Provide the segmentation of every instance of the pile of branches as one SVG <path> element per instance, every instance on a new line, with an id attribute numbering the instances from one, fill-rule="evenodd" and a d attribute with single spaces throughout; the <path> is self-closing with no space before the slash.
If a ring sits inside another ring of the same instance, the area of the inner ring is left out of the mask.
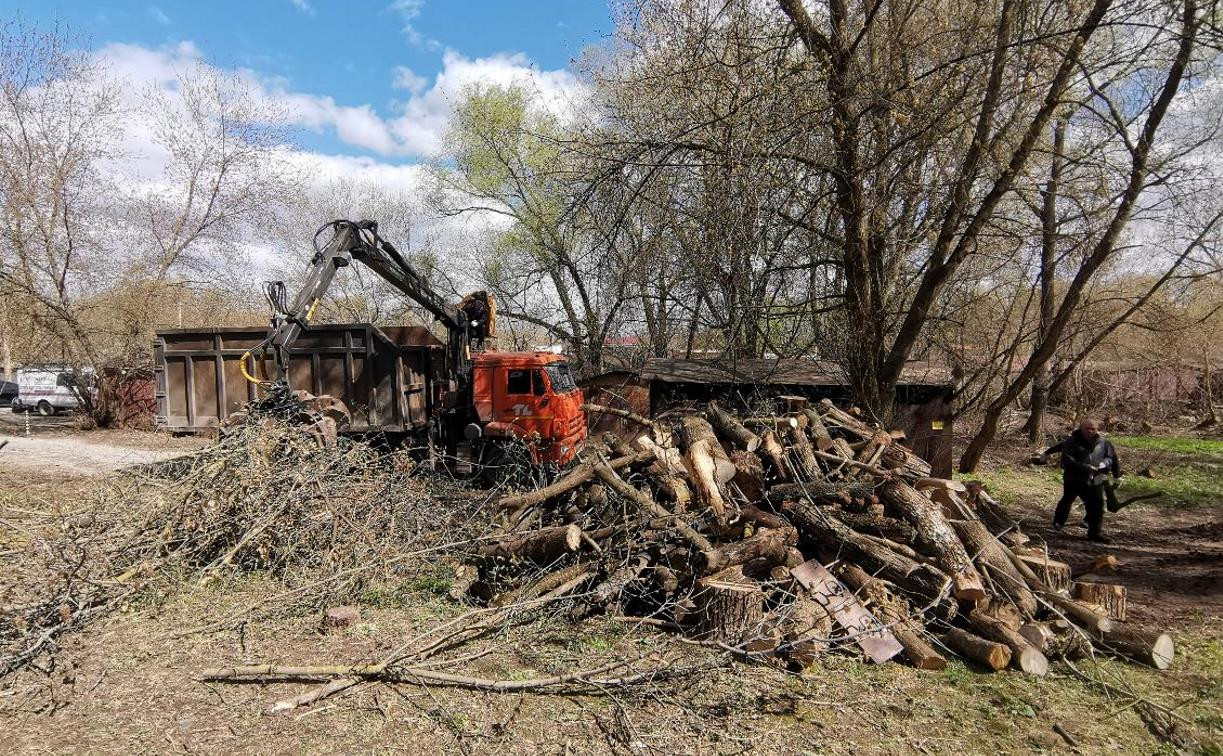
<path id="1" fill-rule="evenodd" d="M 813 407 L 790 396 L 774 415 L 738 418 L 713 402 L 697 413 L 662 421 L 588 404 L 587 411 L 615 413 L 638 422 L 644 430 L 631 444 L 612 437 L 585 450 L 582 463 L 545 488 L 502 497 L 497 504 L 506 520 L 496 540 L 469 550 L 455 581 L 473 600 L 503 607 L 580 578 L 583 588 L 570 616 L 611 613 L 676 630 L 691 638 L 792 669 L 803 669 L 831 648 L 851 649 L 878 662 L 900 658 L 920 668 L 942 668 L 951 654 L 993 671 L 1011 666 L 1030 674 L 1044 675 L 1050 657 L 1074 658 L 1097 649 L 1163 668 L 1172 660 L 1172 642 L 1167 635 L 1145 633 L 1120 623 L 1125 602 L 1115 600 L 1117 586 L 1071 583 L 1068 568 L 1033 546 L 1007 512 L 981 486 L 931 477 L 931 467 L 903 443 L 903 434 L 880 428 L 826 400 Z"/>
<path id="2" fill-rule="evenodd" d="M 465 490 L 446 490 L 444 481 L 422 477 L 406 455 L 390 453 L 363 442 L 319 432 L 328 425 L 307 399 L 284 392 L 273 392 L 248 407 L 241 422 L 224 428 L 217 442 L 195 453 L 124 473 L 99 491 L 97 498 L 64 517 L 52 533 L 28 542 L 28 562 L 20 577 L 0 590 L 0 678 L 55 650 L 57 637 L 82 627 L 140 593 L 169 594 L 182 584 L 211 580 L 233 571 L 270 575 L 283 590 L 260 601 L 260 611 L 307 611 L 356 600 L 370 584 L 398 583 L 450 547 L 454 533 L 482 532 L 489 527 L 479 513 L 480 501 Z"/>

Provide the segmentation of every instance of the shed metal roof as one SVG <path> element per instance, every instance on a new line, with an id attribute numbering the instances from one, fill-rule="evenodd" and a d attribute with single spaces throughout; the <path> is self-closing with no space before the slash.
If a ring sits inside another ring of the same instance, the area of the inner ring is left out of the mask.
<path id="1" fill-rule="evenodd" d="M 667 383 L 808 386 L 838 386 L 846 384 L 843 371 L 834 362 L 799 359 L 776 359 L 706 360 L 654 358 L 647 361 L 640 372 L 642 379 Z M 911 386 L 949 386 L 952 381 L 950 372 L 946 367 L 927 362 L 914 361 L 905 366 L 899 384 Z"/>

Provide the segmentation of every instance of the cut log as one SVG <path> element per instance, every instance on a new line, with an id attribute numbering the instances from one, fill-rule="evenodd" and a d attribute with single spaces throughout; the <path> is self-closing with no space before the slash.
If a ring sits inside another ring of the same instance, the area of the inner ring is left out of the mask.
<path id="1" fill-rule="evenodd" d="M 807 408 L 809 401 L 807 397 L 798 395 L 779 395 L 777 399 L 784 414 L 796 414 Z"/>
<path id="2" fill-rule="evenodd" d="M 974 610 L 969 615 L 969 621 L 982 637 L 1003 644 L 1011 650 L 1011 664 L 1026 674 L 1037 676 L 1045 676 L 1048 671 L 1048 660 L 1041 651 L 1016 630 L 1001 621 L 982 612 Z"/>
<path id="3" fill-rule="evenodd" d="M 750 504 L 740 508 L 739 519 L 745 523 L 749 523 L 756 529 L 764 528 L 779 529 L 790 527 L 788 521 L 782 516 L 761 509 Z"/>
<path id="4" fill-rule="evenodd" d="M 585 462 L 576 467 L 560 479 L 548 486 L 525 493 L 503 497 L 498 502 L 498 508 L 516 510 L 543 502 L 567 492 L 593 479 L 595 467 L 593 463 Z M 613 470 L 620 470 L 635 464 L 643 464 L 654 456 L 649 452 L 640 452 L 634 455 L 617 458 L 608 463 Z"/>
<path id="5" fill-rule="evenodd" d="M 964 658 L 986 667 L 994 672 L 1004 669 L 1009 665 L 1012 653 L 1009 647 L 1003 644 L 988 640 L 959 628 L 951 628 L 941 636 L 942 642 L 953 651 Z"/>
<path id="6" fill-rule="evenodd" d="M 1126 625 L 1117 624 L 1106 630 L 1098 631 L 1092 634 L 1092 639 L 1101 650 L 1135 660 L 1161 670 L 1169 668 L 1174 658 L 1175 646 L 1171 636 L 1165 633 L 1154 633 L 1142 631 Z"/>
<path id="7" fill-rule="evenodd" d="M 794 528 L 765 529 L 750 537 L 709 550 L 703 551 L 701 555 L 701 573 L 708 575 L 735 565 L 742 565 L 750 561 L 758 561 L 773 566 L 784 563 L 787 553 L 787 549 L 797 541 L 797 533 Z"/>
<path id="8" fill-rule="evenodd" d="M 591 605 L 597 607 L 602 607 L 618 599 L 620 595 L 642 572 L 646 566 L 645 558 L 643 558 L 634 563 L 622 566 L 609 574 L 607 578 L 591 589 L 587 602 Z"/>
<path id="9" fill-rule="evenodd" d="M 1019 525 L 1000 504 L 990 497 L 983 484 L 977 481 L 966 482 L 968 491 L 965 496 L 970 506 L 990 531 L 1006 545 L 1014 547 L 1022 546 L 1028 542 L 1028 537 L 1021 532 Z"/>
<path id="10" fill-rule="evenodd" d="M 916 531 L 905 521 L 889 517 L 846 511 L 840 507 L 834 507 L 829 509 L 834 516 L 857 531 L 886 538 L 892 541 L 908 545 L 914 544 L 916 540 Z"/>
<path id="11" fill-rule="evenodd" d="M 1074 660 L 1084 658 L 1090 649 L 1090 643 L 1081 630 L 1069 623 L 1059 619 L 1045 622 L 1033 622 L 1025 623 L 1019 627 L 1018 633 L 1049 658 L 1064 658 Z"/>
<path id="12" fill-rule="evenodd" d="M 680 476 L 671 475 L 657 478 L 657 485 L 659 496 L 662 500 L 668 502 L 676 512 L 684 512 L 689 510 L 693 495 L 684 480 Z"/>
<path id="13" fill-rule="evenodd" d="M 582 529 L 575 524 L 570 524 L 530 532 L 496 543 L 485 545 L 480 548 L 481 556 L 512 561 L 524 560 L 539 564 L 549 564 L 568 553 L 578 550 L 582 543 Z"/>
<path id="14" fill-rule="evenodd" d="M 784 459 L 784 449 L 778 439 L 778 434 L 772 430 L 766 430 L 761 435 L 761 444 L 757 452 L 769 460 L 774 475 L 781 480 L 788 480 L 790 476 L 789 468 Z"/>
<path id="15" fill-rule="evenodd" d="M 890 630 L 885 627 L 861 605 L 854 595 L 850 592 L 816 560 L 811 560 L 790 571 L 798 582 L 811 593 L 812 598 L 823 605 L 836 621 L 858 644 L 874 663 L 884 663 L 904 650 Z"/>
<path id="16" fill-rule="evenodd" d="M 762 429 L 784 432 L 787 428 L 798 427 L 798 422 L 794 417 L 782 416 L 762 416 L 760 417 L 746 417 L 741 420 L 745 425 Z"/>
<path id="17" fill-rule="evenodd" d="M 707 405 L 706 412 L 710 423 L 719 438 L 731 443 L 738 448 L 750 452 L 755 452 L 761 443 L 761 439 L 734 416 L 721 408 L 714 400 Z"/>
<path id="18" fill-rule="evenodd" d="M 1034 618 L 1038 610 L 1038 604 L 1035 596 L 1018 570 L 1013 564 L 1004 547 L 994 537 L 978 519 L 970 520 L 952 520 L 951 524 L 968 551 L 975 556 L 978 564 L 983 565 L 1001 589 L 1029 620 Z"/>
<path id="19" fill-rule="evenodd" d="M 952 577 L 957 598 L 963 600 L 978 600 L 986 597 L 984 586 L 963 545 L 938 506 L 907 484 L 899 480 L 890 480 L 880 484 L 879 493 L 882 500 L 905 518 L 917 531 L 921 539 L 933 553 L 940 567 Z"/>
<path id="20" fill-rule="evenodd" d="M 823 399 L 818 404 L 818 410 L 825 421 L 833 423 L 863 439 L 868 439 L 874 434 L 875 430 L 859 419 L 837 408 L 830 399 Z"/>
<path id="21" fill-rule="evenodd" d="M 764 615 L 764 594 L 757 586 L 743 583 L 703 580 L 698 582 L 698 591 L 695 595 L 697 622 L 697 634 L 700 638 L 732 645 L 737 645 L 755 636 L 760 632 Z"/>
<path id="22" fill-rule="evenodd" d="M 858 453 L 856 456 L 857 461 L 872 465 L 876 465 L 879 461 L 887 447 L 893 442 L 889 434 L 880 431 L 876 431 Z"/>
<path id="23" fill-rule="evenodd" d="M 634 442 L 639 449 L 651 452 L 654 456 L 658 465 L 668 474 L 687 477 L 687 469 L 683 460 L 683 454 L 677 449 L 672 446 L 661 446 L 653 441 L 648 435 L 641 435 Z"/>
<path id="24" fill-rule="evenodd" d="M 712 460 L 715 467 L 715 476 L 719 484 L 724 484 L 732 479 L 736 473 L 734 465 L 729 458 L 716 435 L 711 425 L 704 419 L 698 416 L 686 416 L 681 422 L 685 444 L 685 452 L 689 451 L 692 445 L 702 440 L 707 442 L 707 452 Z"/>
<path id="25" fill-rule="evenodd" d="M 1048 592 L 1040 594 L 1041 598 L 1048 602 L 1068 619 L 1091 633 L 1107 633 L 1113 629 L 1115 624 L 1112 620 L 1096 611 L 1092 608 L 1057 593 Z"/>
<path id="26" fill-rule="evenodd" d="M 1122 621 L 1126 620 L 1126 607 L 1127 591 L 1124 585 L 1090 582 L 1074 582 L 1072 594 L 1075 599 L 1092 606 L 1099 607 L 1106 616 L 1115 620 Z"/>
<path id="27" fill-rule="evenodd" d="M 722 494 L 715 460 L 709 440 L 702 438 L 689 444 L 685 457 L 697 501 L 700 506 L 709 509 L 715 521 L 724 525 L 728 522 L 727 505 Z M 732 472 L 727 481 L 734 477 L 735 466 L 726 458 Z"/>
<path id="28" fill-rule="evenodd" d="M 768 501 L 778 507 L 788 500 L 808 500 L 818 505 L 849 505 L 856 498 L 870 497 L 874 487 L 869 482 L 843 483 L 839 482 L 835 484 L 823 481 L 810 481 L 806 482 L 786 483 L 772 485 L 767 494 Z"/>
<path id="29" fill-rule="evenodd" d="M 925 491 L 931 489 L 940 489 L 950 491 L 961 494 L 967 493 L 968 489 L 964 483 L 953 480 L 939 478 L 923 477 L 916 480 L 913 484 L 914 488 L 920 491 Z"/>
<path id="30" fill-rule="evenodd" d="M 807 420 L 807 431 L 814 443 L 816 448 L 821 451 L 828 451 L 832 449 L 833 445 L 833 440 L 827 428 L 824 424 L 819 414 L 812 409 L 806 409 L 803 413 Z"/>
<path id="31" fill-rule="evenodd" d="M 756 502 L 763 499 L 766 489 L 764 467 L 759 457 L 754 453 L 742 450 L 735 450 L 730 456 L 736 468 L 736 474 L 731 483 L 738 488 L 748 502 Z"/>
<path id="32" fill-rule="evenodd" d="M 808 597 L 800 597 L 791 604 L 781 623 L 782 636 L 786 642 L 781 648 L 781 653 L 793 670 L 798 671 L 807 669 L 821 655 L 827 650 L 833 625 L 832 617 L 822 605 Z"/>
<path id="33" fill-rule="evenodd" d="M 926 478 L 931 474 L 932 470 L 930 463 L 923 459 L 901 444 L 891 444 L 884 449 L 881 455 L 879 464 L 888 469 L 895 469 L 900 471 L 902 475 L 911 478 Z"/>
<path id="34" fill-rule="evenodd" d="M 1019 559 L 1028 566 L 1038 579 L 1051 590 L 1057 592 L 1068 592 L 1072 586 L 1071 569 L 1068 564 L 1042 556 L 1033 556 L 1018 554 Z"/>
<path id="35" fill-rule="evenodd" d="M 791 470 L 801 473 L 795 477 L 804 480 L 818 480 L 823 478 L 811 443 L 803 429 L 796 428 L 791 430 L 785 435 L 790 445 Z"/>
<path id="36" fill-rule="evenodd" d="M 947 663 L 945 658 L 919 635 L 911 619 L 906 602 L 892 593 L 884 581 L 870 576 L 858 566 L 851 563 L 846 563 L 841 566 L 840 578 L 861 596 L 869 600 L 881 619 L 890 624 L 893 634 L 903 647 L 906 658 L 918 669 L 931 670 L 945 669 Z"/>
<path id="37" fill-rule="evenodd" d="M 961 519 L 978 520 L 975 514 L 955 492 L 936 488 L 923 491 L 931 500 L 940 506 L 949 519 Z"/>
<path id="38" fill-rule="evenodd" d="M 595 467 L 595 474 L 620 494 L 634 502 L 640 510 L 652 516 L 668 518 L 674 522 L 674 530 L 684 537 L 699 550 L 706 551 L 714 549 L 710 541 L 674 514 L 645 494 L 635 489 L 616 474 L 614 470 L 605 462 L 600 461 Z"/>

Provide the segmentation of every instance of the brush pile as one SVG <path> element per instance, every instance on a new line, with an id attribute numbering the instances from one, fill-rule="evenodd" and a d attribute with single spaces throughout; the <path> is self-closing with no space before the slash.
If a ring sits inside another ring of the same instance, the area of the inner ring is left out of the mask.
<path id="1" fill-rule="evenodd" d="M 606 612 L 677 630 L 693 638 L 791 669 L 801 669 L 832 648 L 858 649 L 877 663 L 900 657 L 919 668 L 941 669 L 950 653 L 992 670 L 1012 667 L 1037 676 L 1046 673 L 1049 657 L 1075 657 L 1097 649 L 1163 668 L 1171 662 L 1173 644 L 1167 635 L 1142 633 L 1124 625 L 1124 594 L 1115 587 L 1071 582 L 1068 568 L 1035 547 L 981 485 L 933 478 L 930 466 L 903 444 L 903 434 L 880 429 L 825 400 L 812 407 L 791 396 L 775 415 L 738 418 L 712 402 L 702 412 L 664 421 L 588 404 L 587 411 L 619 414 L 640 423 L 644 432 L 630 444 L 611 437 L 585 450 L 581 463 L 548 487 L 500 498 L 505 523 L 494 539 L 468 551 L 455 576 L 456 592 L 497 607 L 514 604 L 586 575 L 583 591 L 570 610 L 572 618 Z"/>
<path id="2" fill-rule="evenodd" d="M 479 533 L 490 527 L 468 489 L 445 490 L 444 481 L 422 479 L 406 455 L 394 454 L 326 432 L 325 416 L 291 392 L 273 392 L 247 408 L 242 422 L 225 428 L 217 442 L 194 453 L 121 474 L 99 490 L 95 499 L 74 504 L 42 537 L 29 539 L 21 573 L 0 585 L 0 678 L 55 650 L 59 636 L 79 629 L 139 594 L 169 594 L 180 584 L 206 582 L 233 572 L 265 574 L 283 589 L 259 603 L 261 613 L 308 611 L 357 600 L 370 585 L 396 585 L 447 550 L 456 533 Z"/>

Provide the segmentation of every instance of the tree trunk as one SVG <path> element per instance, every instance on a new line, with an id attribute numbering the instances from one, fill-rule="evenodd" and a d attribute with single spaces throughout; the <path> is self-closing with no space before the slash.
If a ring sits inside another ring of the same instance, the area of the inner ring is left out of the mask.
<path id="1" fill-rule="evenodd" d="M 1039 314 L 1037 345 L 1046 337 L 1053 319 L 1055 299 L 1056 252 L 1059 221 L 1057 215 L 1057 203 L 1065 136 L 1065 122 L 1059 119 L 1054 125 L 1054 134 L 1049 177 L 1042 195 L 1041 221 L 1042 225 Z M 1035 444 L 1043 440 L 1043 424 L 1049 396 L 1049 368 L 1046 362 L 1040 366 L 1033 378 L 1030 409 L 1030 414 L 1025 427 L 1030 442 Z"/>
<path id="2" fill-rule="evenodd" d="M 883 482 L 879 489 L 879 496 L 895 510 L 900 512 L 917 531 L 924 543 L 933 551 L 939 566 L 951 576 L 955 585 L 955 596 L 962 600 L 978 600 L 985 597 L 984 586 L 963 545 L 937 505 L 904 482 L 897 480 Z"/>

